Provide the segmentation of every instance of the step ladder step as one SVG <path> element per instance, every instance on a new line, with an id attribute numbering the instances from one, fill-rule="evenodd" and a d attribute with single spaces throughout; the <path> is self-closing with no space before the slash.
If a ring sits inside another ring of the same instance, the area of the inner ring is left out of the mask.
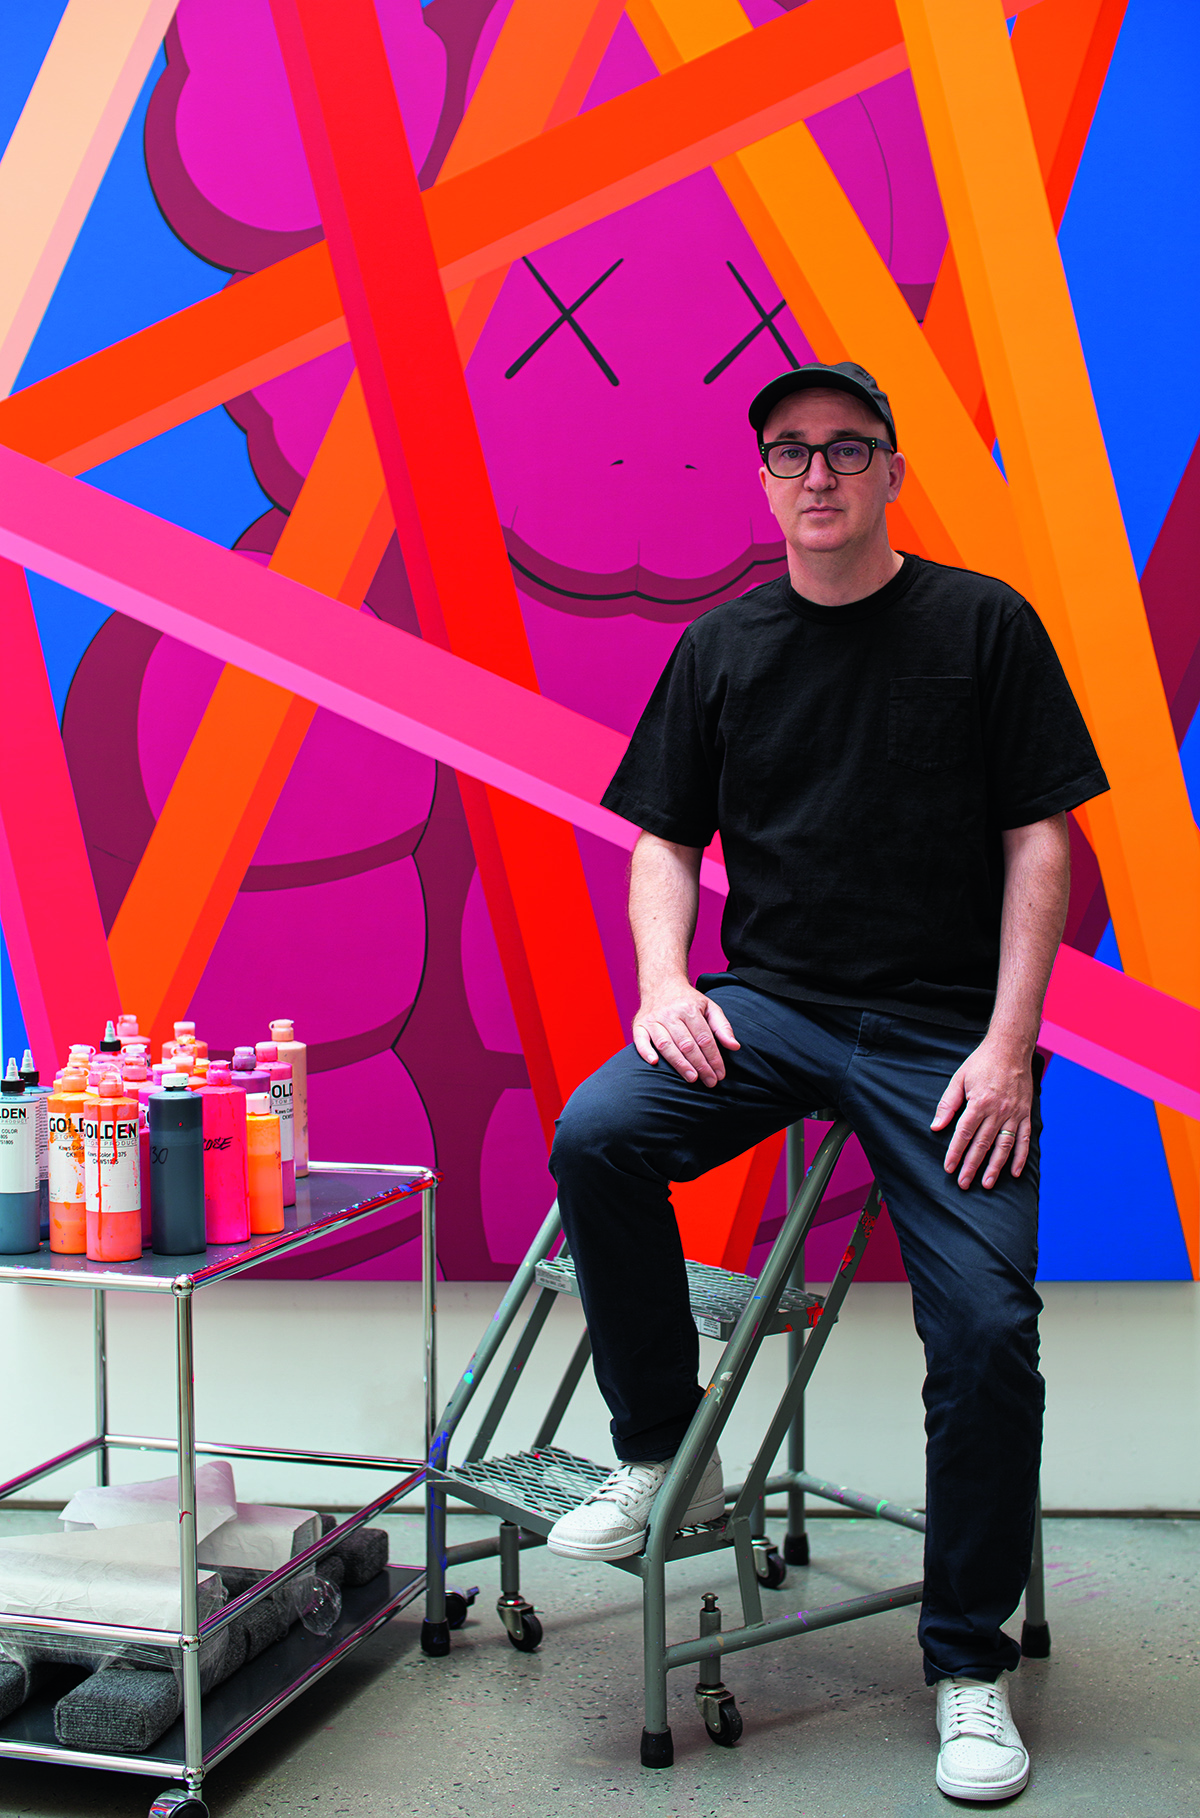
<path id="1" fill-rule="evenodd" d="M 460 1463 L 438 1475 L 449 1493 L 544 1534 L 561 1516 L 576 1508 L 609 1477 L 614 1466 L 599 1464 L 557 1447 L 546 1447 L 539 1450 Z M 670 1556 L 678 1557 L 728 1544 L 730 1537 L 724 1517 L 706 1524 L 681 1529 Z"/>
<path id="2" fill-rule="evenodd" d="M 614 1467 L 606 1467 L 557 1447 L 546 1447 L 538 1450 L 456 1464 L 444 1476 L 452 1492 L 473 1487 L 501 1502 L 521 1508 L 541 1524 L 551 1524 L 576 1507 L 603 1483 Z"/>
<path id="3" fill-rule="evenodd" d="M 724 1341 L 729 1338 L 756 1285 L 752 1277 L 692 1261 L 686 1263 L 692 1316 L 699 1335 Z M 787 1289 L 778 1312 L 766 1330 L 772 1334 L 815 1325 L 824 1304 L 823 1297 L 796 1289 Z M 539 1287 L 580 1297 L 573 1259 L 566 1255 L 539 1263 L 534 1276 Z"/>

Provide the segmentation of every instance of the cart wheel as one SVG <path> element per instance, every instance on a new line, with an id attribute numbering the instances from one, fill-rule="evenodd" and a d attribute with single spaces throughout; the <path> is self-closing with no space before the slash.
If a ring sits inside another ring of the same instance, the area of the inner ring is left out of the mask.
<path id="1" fill-rule="evenodd" d="M 543 1640 L 543 1625 L 537 1616 L 530 1610 L 521 1613 L 521 1620 L 519 1634 L 508 1628 L 505 1632 L 510 1643 L 517 1650 L 523 1652 L 534 1652 Z"/>
<path id="2" fill-rule="evenodd" d="M 176 1814 L 183 1814 L 187 1818 L 209 1818 L 208 1807 L 199 1796 L 183 1788 L 176 1787 L 164 1790 L 155 1800 L 150 1809 L 149 1818 L 176 1818 Z"/>
<path id="3" fill-rule="evenodd" d="M 755 1555 L 756 1576 L 761 1584 L 770 1589 L 778 1589 L 783 1586 L 787 1578 L 787 1566 L 777 1549 L 772 1547 L 768 1550 L 756 1550 Z"/>
<path id="4" fill-rule="evenodd" d="M 474 1603 L 478 1594 L 478 1587 L 473 1587 L 465 1593 L 448 1590 L 445 1597 L 446 1617 L 450 1630 L 460 1630 L 466 1622 L 469 1609 Z"/>
<path id="5" fill-rule="evenodd" d="M 732 1696 L 720 1704 L 718 1728 L 714 1728 L 706 1722 L 706 1728 L 709 1736 L 714 1743 L 723 1747 L 732 1747 L 737 1744 L 743 1733 L 743 1719 Z"/>

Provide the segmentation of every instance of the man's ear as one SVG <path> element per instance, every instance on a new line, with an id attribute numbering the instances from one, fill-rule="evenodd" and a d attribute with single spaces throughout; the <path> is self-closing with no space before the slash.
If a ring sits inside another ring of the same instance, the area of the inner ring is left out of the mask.
<path id="1" fill-rule="evenodd" d="M 898 451 L 889 456 L 889 485 L 887 499 L 887 503 L 893 503 L 899 495 L 906 472 L 906 461 L 904 455 Z"/>

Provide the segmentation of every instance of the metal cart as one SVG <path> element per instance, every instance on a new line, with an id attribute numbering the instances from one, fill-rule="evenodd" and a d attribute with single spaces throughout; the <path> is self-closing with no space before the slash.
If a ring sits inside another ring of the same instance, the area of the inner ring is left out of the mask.
<path id="1" fill-rule="evenodd" d="M 921 1582 L 895 1586 L 825 1607 L 767 1618 L 761 1592 L 782 1587 L 789 1565 L 809 1564 L 805 1495 L 813 1495 L 923 1533 L 925 1516 L 873 1495 L 828 1483 L 805 1469 L 803 1415 L 804 1392 L 860 1265 L 880 1208 L 878 1188 L 872 1185 L 835 1280 L 825 1298 L 805 1291 L 802 1249 L 851 1126 L 830 1110 L 817 1110 L 810 1117 L 832 1123 L 805 1174 L 803 1123 L 788 1130 L 788 1212 L 759 1280 L 693 1262 L 687 1264 L 693 1318 L 700 1333 L 726 1342 L 707 1392 L 658 1494 L 642 1554 L 610 1562 L 643 1580 L 645 1725 L 640 1745 L 643 1766 L 667 1767 L 674 1759 L 665 1688 L 669 1669 L 698 1663 L 697 1705 L 712 1741 L 730 1747 L 742 1734 L 742 1718 L 721 1674 L 720 1657 L 920 1601 Z M 446 1568 L 499 1553 L 501 1584 L 498 1612 L 512 1646 L 530 1652 L 542 1640 L 542 1623 L 520 1592 L 519 1557 L 521 1549 L 542 1544 L 554 1522 L 598 1487 L 611 1469 L 554 1446 L 557 1430 L 591 1355 L 587 1334 L 581 1339 L 528 1452 L 488 1457 L 490 1444 L 559 1293 L 578 1294 L 573 1263 L 562 1248 L 558 1209 L 553 1206 L 439 1421 L 430 1454 L 426 1607 L 421 1647 L 434 1657 L 448 1653 L 450 1631 L 466 1618 L 464 1598 L 445 1589 Z M 727 1488 L 725 1517 L 697 1527 L 679 1525 L 765 1338 L 789 1333 L 787 1383 L 744 1484 Z M 696 1638 L 667 1645 L 664 1568 L 674 1560 L 730 1548 L 734 1551 L 743 1626 L 725 1630 L 715 1594 L 704 1595 Z M 460 1464 L 448 1464 L 450 1443 L 532 1289 L 538 1294 L 499 1378 L 479 1429 Z M 498 1538 L 446 1550 L 445 1512 L 448 1494 L 501 1518 Z M 1022 1650 L 1039 1657 L 1050 1653 L 1044 1606 L 1039 1514 L 1033 1570 L 1026 1594 Z M 765 1535 L 765 1496 L 787 1493 L 788 1529 L 782 1558 Z M 786 1441 L 788 1469 L 771 1474 Z"/>
<path id="2" fill-rule="evenodd" d="M 435 1174 L 426 1169 L 313 1164 L 309 1176 L 297 1181 L 297 1205 L 287 1210 L 285 1231 L 231 1246 L 213 1246 L 194 1258 L 145 1254 L 137 1263 L 99 1264 L 42 1250 L 34 1256 L 0 1257 L 0 1282 L 90 1290 L 94 1309 L 95 1434 L 0 1485 L 0 1499 L 9 1498 L 76 1460 L 95 1454 L 98 1483 L 106 1484 L 113 1450 L 177 1453 L 181 1606 L 178 1632 L 1 1613 L 3 1627 L 131 1644 L 142 1643 L 170 1650 L 181 1662 L 183 1715 L 147 1754 L 88 1751 L 57 1743 L 51 1700 L 33 1695 L 0 1726 L 0 1757 L 105 1769 L 183 1783 L 161 1793 L 151 1807 L 152 1818 L 169 1813 L 207 1814 L 200 1792 L 206 1773 L 388 1619 L 418 1596 L 425 1580 L 422 1568 L 390 1566 L 367 1586 L 346 1590 L 340 1619 L 327 1636 L 297 1628 L 200 1700 L 199 1645 L 280 1585 L 311 1568 L 345 1536 L 366 1524 L 424 1481 L 425 1462 L 391 1457 L 325 1453 L 273 1446 L 226 1444 L 195 1438 L 192 1299 L 200 1290 L 352 1225 L 382 1221 L 388 1209 L 413 1200 L 412 1222 L 422 1236 L 427 1434 L 435 1402 L 432 1347 L 434 1312 Z M 384 1473 L 391 1481 L 383 1491 L 314 1544 L 205 1620 L 197 1620 L 196 1455 L 312 1465 L 350 1466 Z M 107 1295 L 112 1291 L 169 1294 L 175 1302 L 177 1432 L 170 1438 L 113 1433 L 109 1428 L 106 1349 Z"/>

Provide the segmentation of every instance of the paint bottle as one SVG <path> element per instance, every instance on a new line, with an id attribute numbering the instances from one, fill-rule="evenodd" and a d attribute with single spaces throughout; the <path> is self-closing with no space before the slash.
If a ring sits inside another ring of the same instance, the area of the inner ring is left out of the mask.
<path id="1" fill-rule="evenodd" d="M 41 1240 L 45 1241 L 49 1235 L 49 1179 L 48 1103 L 51 1087 L 40 1085 L 40 1074 L 33 1061 L 31 1050 L 26 1048 L 19 1071 L 26 1088 L 26 1096 L 37 1104 L 38 1179 L 40 1227 Z"/>
<path id="2" fill-rule="evenodd" d="M 120 1053 L 121 1043 L 114 1023 L 111 1019 L 107 1022 L 104 1036 L 98 1047 L 101 1053 Z"/>
<path id="3" fill-rule="evenodd" d="M 278 1059 L 291 1065 L 293 1072 L 293 1105 L 295 1174 L 298 1178 L 307 1175 L 309 1168 L 309 1137 L 307 1083 L 307 1045 L 294 1039 L 294 1023 L 290 1018 L 270 1022 L 270 1037 L 276 1043 Z"/>
<path id="4" fill-rule="evenodd" d="M 123 1067 L 123 1077 L 127 1093 L 137 1099 L 139 1110 L 139 1170 L 143 1250 L 149 1246 L 151 1231 L 151 1216 L 149 1138 L 147 1116 L 147 1102 L 149 1093 L 157 1088 L 157 1083 L 151 1079 L 144 1061 L 139 1058 L 128 1062 Z"/>
<path id="5" fill-rule="evenodd" d="M 207 1241 L 211 1244 L 232 1244 L 246 1241 L 250 1234 L 247 1165 L 246 1093 L 231 1083 L 228 1070 L 214 1064 L 209 1070 L 209 1080 L 198 1093 L 203 1110 L 205 1219 Z"/>
<path id="6" fill-rule="evenodd" d="M 284 1213 L 280 1145 L 280 1120 L 270 1109 L 270 1099 L 267 1091 L 246 1094 L 247 1128 L 249 1218 L 251 1234 L 269 1234 L 284 1230 Z"/>
<path id="7" fill-rule="evenodd" d="M 281 1118 L 281 1152 L 284 1202 L 286 1206 L 296 1204 L 294 1150 L 294 1120 L 293 1071 L 290 1064 L 278 1058 L 277 1045 L 272 1042 L 256 1043 L 256 1056 L 259 1068 L 267 1071 L 270 1081 L 271 1110 Z"/>
<path id="8" fill-rule="evenodd" d="M 148 1103 L 151 1199 L 151 1245 L 156 1254 L 193 1255 L 205 1249 L 205 1208 L 203 1104 L 189 1089 L 189 1078 L 181 1072 L 164 1076 L 162 1089 L 151 1094 Z"/>
<path id="9" fill-rule="evenodd" d="M 235 1049 L 231 1067 L 232 1083 L 248 1093 L 270 1093 L 270 1077 L 266 1070 L 260 1067 L 252 1047 L 244 1046 Z"/>
<path id="10" fill-rule="evenodd" d="M 40 1198 L 38 1188 L 38 1108 L 36 1102 L 28 1098 L 15 1059 L 10 1059 L 4 1080 L 0 1081 L 0 1255 L 32 1254 L 40 1248 Z"/>
<path id="11" fill-rule="evenodd" d="M 53 1253 L 81 1256 L 86 1253 L 85 1153 L 82 1122 L 85 1103 L 86 1077 L 83 1073 L 66 1071 L 48 1099 L 49 1176 L 49 1246 Z"/>
<path id="12" fill-rule="evenodd" d="M 126 1095 L 119 1079 L 105 1078 L 87 1098 L 83 1114 L 87 1232 L 87 1257 L 93 1261 L 119 1262 L 139 1259 L 142 1253 L 140 1155 L 137 1100 Z"/>

